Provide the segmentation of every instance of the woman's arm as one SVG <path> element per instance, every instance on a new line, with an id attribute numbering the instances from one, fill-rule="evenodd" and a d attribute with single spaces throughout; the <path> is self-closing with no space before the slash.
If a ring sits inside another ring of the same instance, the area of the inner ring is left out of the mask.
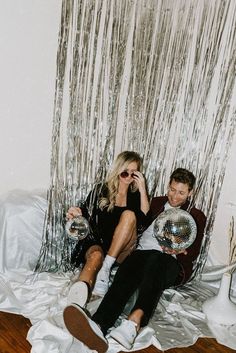
<path id="1" fill-rule="evenodd" d="M 150 204 L 149 199 L 147 193 L 146 186 L 146 182 L 144 177 L 142 173 L 138 171 L 135 171 L 133 177 L 138 187 L 140 194 L 140 208 L 142 212 L 146 215 L 150 208 Z"/>
<path id="2" fill-rule="evenodd" d="M 67 215 L 67 219 L 71 219 L 80 215 L 81 215 L 88 219 L 90 221 L 96 211 L 98 199 L 98 192 L 99 194 L 101 188 L 101 184 L 99 184 L 94 187 L 92 191 L 91 190 L 83 203 L 81 203 L 80 207 L 74 206 L 70 207 L 67 212 L 66 217 Z"/>

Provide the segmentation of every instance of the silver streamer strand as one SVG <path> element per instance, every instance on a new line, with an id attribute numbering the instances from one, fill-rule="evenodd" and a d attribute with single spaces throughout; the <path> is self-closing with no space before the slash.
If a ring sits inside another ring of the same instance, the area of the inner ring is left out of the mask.
<path id="1" fill-rule="evenodd" d="M 232 265 L 234 262 L 235 264 L 229 272 L 232 274 L 234 271 L 236 267 L 236 237 L 235 232 L 234 217 L 232 217 L 231 220 L 229 228 L 229 244 L 228 242 L 229 248 L 229 258 L 228 265 Z"/>
<path id="2" fill-rule="evenodd" d="M 235 130 L 236 120 L 236 1 L 206 0 L 63 0 L 57 59 L 57 71 L 52 139 L 51 184 L 48 196 L 49 204 L 45 224 L 45 232 L 37 267 L 37 271 L 71 271 L 70 259 L 73 246 L 64 231 L 65 213 L 70 206 L 79 204 L 96 183 L 102 182 L 115 156 L 124 149 L 138 151 L 144 159 L 144 169 L 150 196 L 164 194 L 172 170 L 177 167 L 189 168 L 196 176 L 198 183 L 196 192 L 191 204 L 201 209 L 207 216 L 206 234 L 194 275 L 201 272 L 206 260 L 219 197 L 224 177 L 227 160 Z"/>

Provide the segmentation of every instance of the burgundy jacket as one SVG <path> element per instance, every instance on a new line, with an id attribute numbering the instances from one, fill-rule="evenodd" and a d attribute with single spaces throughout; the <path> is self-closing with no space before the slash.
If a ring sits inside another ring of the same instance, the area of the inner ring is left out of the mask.
<path id="1" fill-rule="evenodd" d="M 196 238 L 192 245 L 187 248 L 187 255 L 181 254 L 177 255 L 177 259 L 181 267 L 181 271 L 176 283 L 176 285 L 183 284 L 189 280 L 193 271 L 194 262 L 195 262 L 199 254 L 204 233 L 204 229 L 206 224 L 206 218 L 202 211 L 198 210 L 197 208 L 193 207 L 189 212 L 194 219 L 196 223 L 197 227 L 197 233 Z M 155 218 L 162 212 L 164 211 L 164 206 L 168 200 L 167 196 L 162 196 L 160 197 L 154 197 L 151 202 L 150 211 L 151 216 L 149 226 Z M 189 203 L 188 201 L 183 205 L 182 204 L 181 209 L 187 210 Z"/>

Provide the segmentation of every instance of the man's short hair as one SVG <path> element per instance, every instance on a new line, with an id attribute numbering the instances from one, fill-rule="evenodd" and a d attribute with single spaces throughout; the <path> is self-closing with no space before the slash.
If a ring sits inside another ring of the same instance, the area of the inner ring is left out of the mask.
<path id="1" fill-rule="evenodd" d="M 189 170 L 182 168 L 177 168 L 177 169 L 173 171 L 170 177 L 170 185 L 173 180 L 174 180 L 177 182 L 183 183 L 184 184 L 188 184 L 189 190 L 190 192 L 194 187 L 196 179 L 192 172 L 189 171 Z"/>

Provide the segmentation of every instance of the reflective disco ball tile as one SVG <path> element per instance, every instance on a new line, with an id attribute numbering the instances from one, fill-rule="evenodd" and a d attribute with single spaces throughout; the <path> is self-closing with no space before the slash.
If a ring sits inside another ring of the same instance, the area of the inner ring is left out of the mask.
<path id="1" fill-rule="evenodd" d="M 87 219 L 82 216 L 78 216 L 78 217 L 72 219 L 66 222 L 65 228 L 68 236 L 71 240 L 78 241 L 82 240 L 83 239 L 89 234 L 90 228 L 89 221 L 88 223 Z"/>
<path id="2" fill-rule="evenodd" d="M 194 241 L 196 237 L 197 231 L 197 227 L 195 222 L 192 216 L 188 212 L 178 208 L 171 208 L 161 213 L 156 219 L 154 225 L 154 234 L 160 245 L 175 250 L 183 250 L 189 247 Z"/>

